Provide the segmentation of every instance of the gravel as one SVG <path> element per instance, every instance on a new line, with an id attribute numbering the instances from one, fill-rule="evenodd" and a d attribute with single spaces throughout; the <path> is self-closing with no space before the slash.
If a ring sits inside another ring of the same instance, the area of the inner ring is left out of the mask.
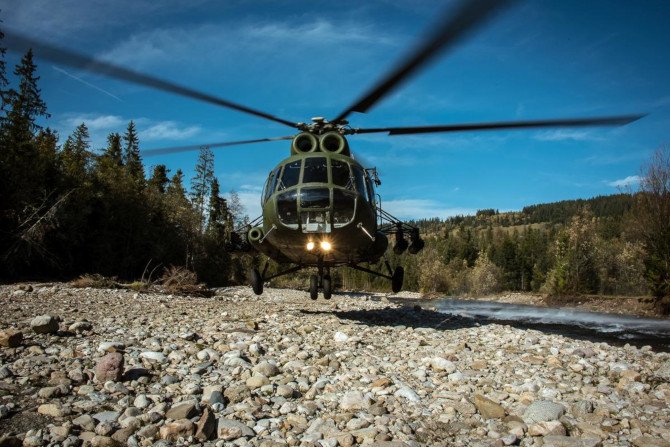
<path id="1" fill-rule="evenodd" d="M 102 289 L 73 289 L 64 284 L 33 284 L 29 289 L 0 285 L 0 331 L 6 335 L 22 333 L 0 349 L 0 445 L 48 446 L 161 446 L 198 444 L 208 446 L 471 446 L 670 446 L 670 356 L 647 347 L 615 346 L 497 324 L 479 324 L 424 309 L 391 303 L 384 294 L 335 294 L 331 300 L 311 301 L 305 291 L 267 289 L 262 297 L 255 297 L 246 287 L 219 289 L 211 299 Z"/>

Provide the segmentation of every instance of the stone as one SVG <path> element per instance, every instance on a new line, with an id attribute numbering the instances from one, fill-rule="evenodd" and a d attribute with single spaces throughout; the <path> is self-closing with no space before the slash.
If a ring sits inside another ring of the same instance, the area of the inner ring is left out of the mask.
<path id="1" fill-rule="evenodd" d="M 501 419 L 505 417 L 505 409 L 501 405 L 490 399 L 480 394 L 475 394 L 474 399 L 474 404 L 478 412 L 481 414 L 484 419 Z"/>
<path id="2" fill-rule="evenodd" d="M 564 414 L 565 408 L 560 404 L 550 401 L 537 401 L 530 404 L 526 409 L 522 417 L 525 423 L 530 425 L 537 422 L 557 420 Z"/>
<path id="3" fill-rule="evenodd" d="M 228 388 L 224 391 L 224 395 L 227 400 L 231 403 L 237 403 L 241 402 L 251 396 L 251 392 L 249 388 L 245 385 L 239 385 L 241 386 L 236 386 Z"/>
<path id="4" fill-rule="evenodd" d="M 175 442 L 179 437 L 186 438 L 193 435 L 194 428 L 194 424 L 190 420 L 186 419 L 180 419 L 166 424 L 159 429 L 160 438 L 165 440 Z"/>
<path id="5" fill-rule="evenodd" d="M 101 342 L 98 347 L 97 350 L 102 353 L 107 352 L 112 352 L 123 351 L 125 348 L 125 344 L 120 342 L 114 341 L 110 341 L 112 342 Z"/>
<path id="6" fill-rule="evenodd" d="M 152 363 L 158 363 L 160 364 L 167 363 L 168 359 L 164 354 L 160 352 L 150 351 L 145 351 L 140 353 L 140 358 L 144 359 Z"/>
<path id="7" fill-rule="evenodd" d="M 124 357 L 122 353 L 118 352 L 110 352 L 101 358 L 95 368 L 95 378 L 98 383 L 104 383 L 108 381 L 118 381 L 122 379 L 124 368 Z"/>
<path id="8" fill-rule="evenodd" d="M 159 429 L 159 427 L 153 424 L 150 424 L 143 427 L 139 430 L 137 431 L 136 435 L 140 437 L 141 438 L 150 438 L 155 437 L 157 433 L 158 435 Z"/>
<path id="9" fill-rule="evenodd" d="M 117 441 L 110 437 L 106 436 L 96 435 L 90 441 L 91 447 L 118 447 L 121 445 Z"/>
<path id="10" fill-rule="evenodd" d="M 370 399 L 364 395 L 359 391 L 350 391 L 345 393 L 341 400 L 339 405 L 342 410 L 358 410 L 367 409 L 370 405 Z"/>
<path id="11" fill-rule="evenodd" d="M 544 421 L 533 424 L 529 426 L 527 431 L 528 435 L 533 436 L 562 435 L 566 435 L 566 431 L 565 428 L 561 422 L 557 420 L 553 420 L 551 421 Z"/>
<path id="12" fill-rule="evenodd" d="M 341 343 L 345 342 L 349 340 L 349 336 L 343 332 L 337 331 L 334 335 L 334 340 L 339 343 Z"/>
<path id="13" fill-rule="evenodd" d="M 581 438 L 568 436 L 556 435 L 549 435 L 542 439 L 544 447 L 602 447 L 602 441 L 598 438 Z"/>
<path id="14" fill-rule="evenodd" d="M 69 326 L 68 330 L 72 332 L 78 333 L 82 333 L 87 331 L 91 331 L 93 328 L 93 324 L 87 321 L 77 321 Z"/>
<path id="15" fill-rule="evenodd" d="M 443 371 L 447 373 L 453 373 L 456 369 L 456 365 L 452 361 L 439 357 L 434 358 L 430 359 L 430 364 L 431 368 L 437 371 Z"/>
<path id="16" fill-rule="evenodd" d="M 199 440 L 204 442 L 204 441 L 212 439 L 216 435 L 217 429 L 216 419 L 213 413 L 209 408 L 205 408 L 204 412 L 199 420 L 196 425 L 195 437 Z"/>
<path id="17" fill-rule="evenodd" d="M 221 418 L 218 420 L 217 431 L 217 437 L 226 441 L 230 441 L 244 437 L 251 437 L 255 436 L 255 432 L 245 424 L 235 420 Z"/>
<path id="18" fill-rule="evenodd" d="M 63 408 L 58 404 L 43 404 L 38 407 L 37 413 L 57 418 L 64 416 Z"/>
<path id="19" fill-rule="evenodd" d="M 670 447 L 670 442 L 662 439 L 652 437 L 648 435 L 644 435 L 633 439 L 633 445 L 636 447 Z"/>
<path id="20" fill-rule="evenodd" d="M 94 419 L 101 423 L 107 422 L 111 423 L 115 422 L 119 419 L 120 413 L 117 411 L 103 411 L 92 415 L 93 419 Z"/>
<path id="21" fill-rule="evenodd" d="M 174 405 L 167 411 L 165 415 L 167 419 L 171 419 L 175 420 L 182 419 L 189 419 L 197 416 L 199 412 L 196 401 L 192 400 L 193 401 L 188 401 L 179 403 Z"/>
<path id="22" fill-rule="evenodd" d="M 87 431 L 93 431 L 96 425 L 95 421 L 91 416 L 87 414 L 83 414 L 72 421 L 74 425 L 76 425 Z"/>
<path id="23" fill-rule="evenodd" d="M 51 334 L 56 333 L 59 329 L 59 323 L 57 318 L 53 316 L 49 315 L 43 315 L 35 317 L 31 320 L 30 325 L 34 332 L 41 334 Z"/>
<path id="24" fill-rule="evenodd" d="M 265 361 L 263 361 L 253 367 L 252 372 L 261 374 L 266 377 L 273 377 L 279 374 L 280 372 L 279 368 L 275 364 Z"/>
<path id="25" fill-rule="evenodd" d="M 397 389 L 393 396 L 404 398 L 411 402 L 418 402 L 421 400 L 419 395 L 413 390 L 407 386 L 403 386 Z"/>
<path id="26" fill-rule="evenodd" d="M 21 345 L 23 340 L 23 333 L 19 331 L 11 329 L 7 329 L 9 330 L 4 330 L 0 331 L 0 346 L 9 348 L 13 348 L 17 347 Z"/>
<path id="27" fill-rule="evenodd" d="M 246 384 L 251 390 L 256 389 L 261 387 L 270 383 L 269 379 L 265 376 L 261 374 L 258 373 L 254 373 L 250 378 L 246 380 Z"/>

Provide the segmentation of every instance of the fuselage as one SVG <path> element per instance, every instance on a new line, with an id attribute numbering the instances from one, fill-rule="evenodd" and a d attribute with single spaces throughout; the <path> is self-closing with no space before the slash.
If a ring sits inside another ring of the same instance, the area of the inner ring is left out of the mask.
<path id="1" fill-rule="evenodd" d="M 346 154 L 323 151 L 296 153 L 285 159 L 269 173 L 262 196 L 263 224 L 261 229 L 250 229 L 250 241 L 255 248 L 281 263 L 289 262 L 304 265 L 337 265 L 377 261 L 384 252 L 388 243 L 385 235 L 377 232 L 377 210 L 373 182 L 364 168 L 353 158 Z"/>

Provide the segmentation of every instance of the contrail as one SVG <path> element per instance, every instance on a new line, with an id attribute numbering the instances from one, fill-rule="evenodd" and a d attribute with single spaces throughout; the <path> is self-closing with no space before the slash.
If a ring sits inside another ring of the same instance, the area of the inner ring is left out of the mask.
<path id="1" fill-rule="evenodd" d="M 73 79 L 82 83 L 103 93 L 121 102 L 123 101 L 120 98 L 109 92 L 78 77 L 70 73 L 63 69 L 53 65 L 52 68 L 57 71 Z"/>

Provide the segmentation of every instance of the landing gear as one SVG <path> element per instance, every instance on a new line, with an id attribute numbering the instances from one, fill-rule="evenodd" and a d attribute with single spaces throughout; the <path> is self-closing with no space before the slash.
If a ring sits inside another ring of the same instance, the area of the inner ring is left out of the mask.
<path id="1" fill-rule="evenodd" d="M 309 290 L 310 294 L 310 298 L 315 301 L 318 297 L 318 293 L 319 279 L 317 275 L 311 275 L 310 278 L 310 288 Z"/>
<path id="2" fill-rule="evenodd" d="M 332 283 L 331 278 L 329 275 L 325 275 L 322 279 L 322 283 L 323 295 L 326 300 L 330 300 L 332 296 Z"/>
<path id="3" fill-rule="evenodd" d="M 398 293 L 402 288 L 404 277 L 404 271 L 403 267 L 399 266 L 394 270 L 391 280 L 392 288 L 393 293 Z"/>
<path id="4" fill-rule="evenodd" d="M 385 259 L 385 266 L 389 274 L 387 274 L 369 269 L 356 264 L 349 264 L 349 267 L 354 269 L 360 271 L 391 280 L 391 287 L 393 292 L 395 293 L 399 292 L 402 288 L 404 277 L 404 268 L 399 266 L 392 270 L 390 263 Z"/>
<path id="5" fill-rule="evenodd" d="M 253 268 L 250 273 L 250 281 L 253 292 L 257 295 L 261 295 L 263 292 L 263 278 L 258 269 Z"/>

